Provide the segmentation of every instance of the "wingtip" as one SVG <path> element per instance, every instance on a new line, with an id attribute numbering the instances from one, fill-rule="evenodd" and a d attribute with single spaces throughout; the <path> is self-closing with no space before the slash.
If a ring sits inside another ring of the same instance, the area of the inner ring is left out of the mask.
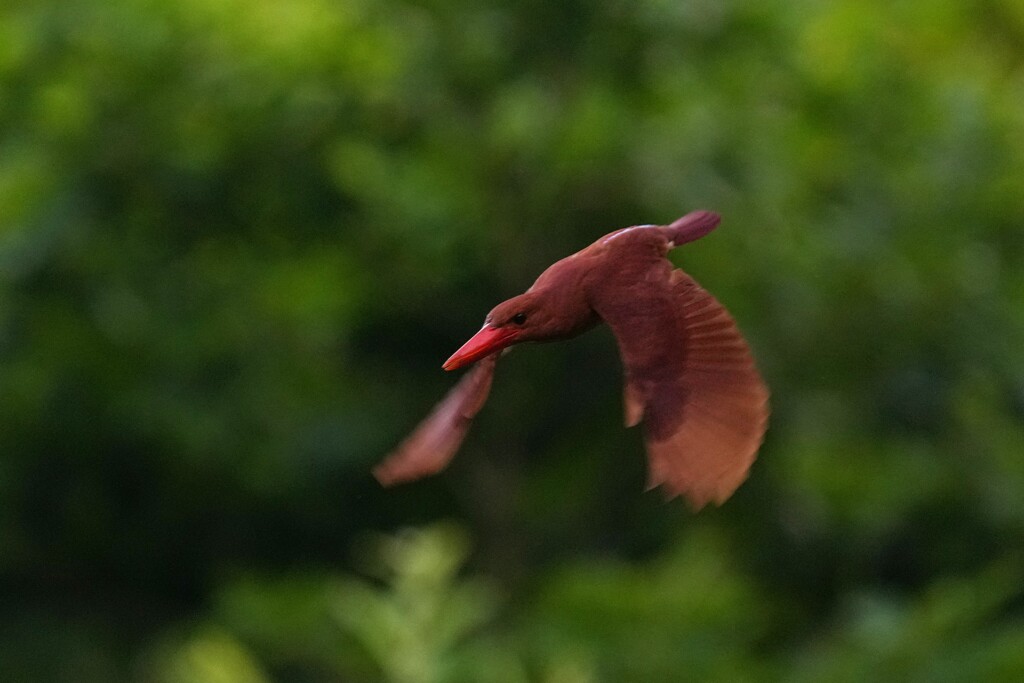
<path id="1" fill-rule="evenodd" d="M 667 481 L 654 481 L 649 479 L 645 488 L 645 492 L 649 492 L 660 486 L 665 503 L 681 497 L 692 514 L 696 514 L 712 504 L 716 507 L 720 507 L 733 496 L 739 485 L 734 488 L 729 487 L 718 490 L 699 490 L 694 488 L 678 489 L 673 486 Z"/>
<path id="2" fill-rule="evenodd" d="M 378 483 L 384 488 L 388 488 L 400 482 L 400 477 L 398 477 L 390 466 L 388 460 L 385 461 L 372 468 L 371 473 Z"/>

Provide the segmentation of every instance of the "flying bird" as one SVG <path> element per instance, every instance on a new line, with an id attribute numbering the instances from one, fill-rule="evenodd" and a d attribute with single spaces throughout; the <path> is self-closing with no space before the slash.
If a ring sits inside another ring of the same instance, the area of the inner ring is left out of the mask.
<path id="1" fill-rule="evenodd" d="M 448 371 L 476 363 L 409 436 L 372 471 L 381 484 L 388 486 L 435 474 L 446 467 L 462 442 L 471 422 L 487 400 L 499 352 L 514 344 L 571 338 L 604 321 L 616 337 L 624 368 L 625 425 L 630 428 L 642 422 L 648 461 L 648 490 L 662 485 L 668 498 L 682 495 L 695 511 L 712 502 L 721 505 L 746 478 L 767 428 L 769 393 L 755 365 L 750 350 L 726 309 L 666 256 L 671 249 L 705 236 L 720 223 L 718 213 L 696 210 L 668 225 L 639 225 L 611 232 L 582 250 L 549 266 L 526 292 L 498 304 L 486 317 L 482 328 L 442 365 Z"/>

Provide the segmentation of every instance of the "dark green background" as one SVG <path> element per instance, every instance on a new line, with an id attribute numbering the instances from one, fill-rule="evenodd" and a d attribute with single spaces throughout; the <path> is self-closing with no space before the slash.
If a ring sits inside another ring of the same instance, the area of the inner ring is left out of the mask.
<path id="1" fill-rule="evenodd" d="M 1013 0 L 694 1 L 232 0 L 13 0 L 0 9 L 0 673 L 2 681 L 307 682 L 1010 681 L 1024 680 L 1024 5 Z M 771 430 L 749 480 L 725 507 L 694 514 L 646 493 L 641 434 L 621 427 L 620 361 L 606 328 L 565 344 L 522 348 L 500 363 L 493 396 L 451 469 L 437 478 L 387 491 L 368 472 L 456 380 L 439 367 L 496 302 L 523 290 L 546 265 L 620 226 L 669 221 L 697 207 L 721 212 L 721 229 L 673 256 L 730 308 L 748 337 L 774 395 Z"/>

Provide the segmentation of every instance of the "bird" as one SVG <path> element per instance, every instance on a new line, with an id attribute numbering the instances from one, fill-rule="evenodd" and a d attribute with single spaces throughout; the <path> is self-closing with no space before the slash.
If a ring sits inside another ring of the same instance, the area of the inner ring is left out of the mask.
<path id="1" fill-rule="evenodd" d="M 373 469 L 373 475 L 384 487 L 411 481 L 440 472 L 449 464 L 489 394 L 498 358 L 508 347 L 527 342 L 546 342 L 574 337 L 602 322 L 610 327 L 620 350 L 624 376 L 624 422 L 628 428 L 642 423 L 648 464 L 647 491 L 661 486 L 667 499 L 682 496 L 695 512 L 710 503 L 721 505 L 744 482 L 762 444 L 769 417 L 769 392 L 737 324 L 721 303 L 666 257 L 670 250 L 706 236 L 720 224 L 720 215 L 711 211 L 693 211 L 667 225 L 635 225 L 606 234 L 591 245 L 547 267 L 528 290 L 497 305 L 486 316 L 483 327 L 442 364 L 446 371 L 472 366 L 411 434 Z"/>

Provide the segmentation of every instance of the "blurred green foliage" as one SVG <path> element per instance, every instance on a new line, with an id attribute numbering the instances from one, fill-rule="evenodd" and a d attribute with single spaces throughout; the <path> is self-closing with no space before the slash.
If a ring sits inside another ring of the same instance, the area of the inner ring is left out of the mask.
<path id="1" fill-rule="evenodd" d="M 771 680 L 1017 681 L 1024 675 L 1024 7 L 1017 0 L 777 2 L 353 0 L 15 0 L 0 7 L 0 562 L 0 679 L 15 681 L 590 681 Z M 721 211 L 723 227 L 678 257 L 741 321 L 773 390 L 773 428 L 750 480 L 725 507 L 698 515 L 645 494 L 640 437 L 621 428 L 618 358 L 606 329 L 551 347 L 523 349 L 502 362 L 493 397 L 452 470 L 432 480 L 383 492 L 367 471 L 452 383 L 437 367 L 495 303 L 524 289 L 547 264 L 619 226 L 668 221 L 696 207 Z M 368 533 L 420 527 L 373 541 Z"/>

